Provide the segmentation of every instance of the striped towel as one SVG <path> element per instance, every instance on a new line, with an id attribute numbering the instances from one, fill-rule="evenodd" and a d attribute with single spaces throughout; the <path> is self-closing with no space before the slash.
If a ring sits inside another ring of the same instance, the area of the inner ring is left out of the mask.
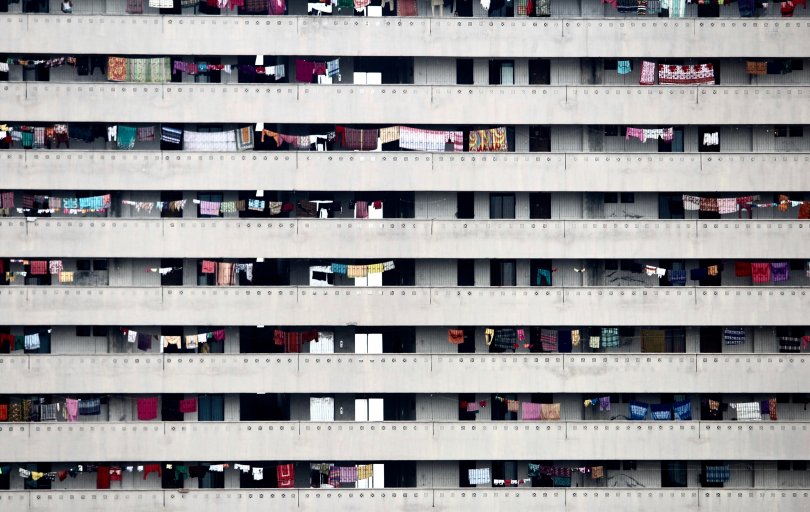
<path id="1" fill-rule="evenodd" d="M 541 329 L 541 337 L 540 335 L 543 350 L 547 352 L 552 352 L 557 350 L 558 346 L 557 331 L 553 330 L 545 329 Z"/>
<path id="2" fill-rule="evenodd" d="M 724 340 L 727 345 L 740 345 L 745 343 L 745 339 L 746 337 L 744 328 L 740 327 L 736 327 L 732 328 L 728 327 L 724 329 Z"/>

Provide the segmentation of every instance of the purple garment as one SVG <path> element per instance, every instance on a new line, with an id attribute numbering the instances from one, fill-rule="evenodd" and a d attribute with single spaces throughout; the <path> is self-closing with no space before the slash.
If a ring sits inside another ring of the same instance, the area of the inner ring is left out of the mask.
<path id="1" fill-rule="evenodd" d="M 772 278 L 773 282 L 780 282 L 789 280 L 789 262 L 771 262 L 771 268 Z"/>
<path id="2" fill-rule="evenodd" d="M 315 68 L 315 64 L 312 62 L 300 59 L 296 59 L 296 81 L 298 82 L 311 83 Z"/>
<path id="3" fill-rule="evenodd" d="M 607 397 L 603 397 L 599 398 L 599 410 L 602 411 L 610 411 L 611 407 L 610 396 L 605 396 Z"/>

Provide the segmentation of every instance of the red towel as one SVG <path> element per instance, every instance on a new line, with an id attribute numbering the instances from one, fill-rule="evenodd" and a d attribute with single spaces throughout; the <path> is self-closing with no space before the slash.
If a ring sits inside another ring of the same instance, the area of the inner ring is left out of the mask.
<path id="1" fill-rule="evenodd" d="M 770 282 L 771 278 L 770 274 L 771 272 L 769 263 L 751 263 L 752 281 L 754 283 L 766 283 Z"/>
<path id="2" fill-rule="evenodd" d="M 211 273 L 215 273 L 216 269 L 216 264 L 214 261 L 204 260 L 202 262 L 202 273 L 207 274 Z"/>
<path id="3" fill-rule="evenodd" d="M 98 466 L 97 471 L 97 489 L 110 489 L 110 468 L 107 466 Z"/>
<path id="4" fill-rule="evenodd" d="M 189 413 L 197 411 L 197 402 L 196 398 L 186 399 L 180 400 L 179 405 L 179 411 L 182 413 Z"/>
<path id="5" fill-rule="evenodd" d="M 293 464 L 285 464 L 277 466 L 277 476 L 278 486 L 281 488 L 294 488 L 294 468 Z"/>
<path id="6" fill-rule="evenodd" d="M 157 407 L 158 401 L 157 397 L 151 397 L 149 398 L 142 398 L 137 400 L 137 415 L 139 420 L 145 421 L 152 420 L 157 418 Z"/>
<path id="7" fill-rule="evenodd" d="M 47 274 L 47 261 L 43 260 L 35 260 L 31 262 L 30 267 L 32 275 L 42 275 Z"/>
<path id="8" fill-rule="evenodd" d="M 735 277 L 747 277 L 752 275 L 751 264 L 746 262 L 735 262 Z"/>

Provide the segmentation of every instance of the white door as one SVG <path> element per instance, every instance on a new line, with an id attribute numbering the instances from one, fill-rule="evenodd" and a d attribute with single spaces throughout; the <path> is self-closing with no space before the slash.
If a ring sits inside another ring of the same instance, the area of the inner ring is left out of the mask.
<path id="1" fill-rule="evenodd" d="M 355 333 L 355 354 L 368 354 L 368 334 L 359 334 Z"/>
<path id="2" fill-rule="evenodd" d="M 334 398 L 330 397 L 310 397 L 310 421 L 334 421 Z"/>
<path id="3" fill-rule="evenodd" d="M 384 482 L 384 478 L 385 474 L 384 464 L 373 464 L 372 488 L 379 489 L 385 488 Z"/>
<path id="4" fill-rule="evenodd" d="M 368 421 L 384 421 L 384 399 L 378 398 L 374 398 L 372 399 L 368 399 Z"/>
<path id="5" fill-rule="evenodd" d="M 367 335 L 367 344 L 366 353 L 371 354 L 383 354 L 383 338 L 381 333 L 373 333 Z"/>
<path id="6" fill-rule="evenodd" d="M 355 421 L 362 422 L 368 421 L 368 399 L 355 399 Z"/>

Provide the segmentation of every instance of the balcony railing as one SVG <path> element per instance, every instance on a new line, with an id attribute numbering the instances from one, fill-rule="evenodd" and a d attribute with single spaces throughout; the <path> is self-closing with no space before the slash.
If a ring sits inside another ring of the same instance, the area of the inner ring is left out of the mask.
<path id="1" fill-rule="evenodd" d="M 3 390 L 7 394 L 122 393 L 321 393 L 327 390 L 334 393 L 365 393 L 369 388 L 381 393 L 534 393 L 541 380 L 544 391 L 552 393 L 629 393 L 639 389 L 652 393 L 761 393 L 763 389 L 773 393 L 810 393 L 810 385 L 806 378 L 810 356 L 803 354 L 687 354 L 683 353 L 457 354 L 308 354 L 180 354 L 114 353 L 108 354 L 23 355 L 0 355 L 0 366 L 6 379 Z M 475 380 L 465 377 L 475 373 Z M 92 373 L 93 379 L 83 378 Z"/>
<path id="2" fill-rule="evenodd" d="M 689 510 L 756 512 L 775 510 L 782 512 L 805 512 L 810 506 L 810 491 L 798 488 L 637 488 L 610 487 L 602 489 L 578 488 L 477 488 L 294 489 L 200 489 L 178 490 L 84 490 L 0 491 L 0 502 L 5 512 L 64 512 L 66 502 L 74 512 L 95 512 L 101 507 L 111 507 L 120 512 L 164 511 L 171 512 L 214 512 L 226 509 L 245 511 L 320 510 L 355 512 L 368 512 L 382 510 L 394 512 L 433 509 L 442 511 L 461 510 L 476 512 L 487 512 L 506 508 L 512 510 L 552 510 L 562 512 L 578 512 L 597 509 L 611 512 L 652 509 L 662 512 Z"/>
<path id="3" fill-rule="evenodd" d="M 367 460 L 390 461 L 417 460 L 624 460 L 807 460 L 810 456 L 808 422 L 720 422 L 535 421 L 454 422 L 396 421 L 369 423 L 362 422 L 227 422 L 7 423 L 0 430 L 5 462 L 44 462 L 162 460 L 170 453 L 173 460 Z"/>
<path id="4" fill-rule="evenodd" d="M 3 84 L 0 93 L 5 118 L 31 122 L 51 122 L 55 120 L 74 122 L 229 123 L 244 122 L 245 112 L 252 112 L 255 118 L 281 123 L 467 124 L 558 125 L 585 124 L 662 124 L 686 125 L 789 124 L 804 124 L 810 116 L 810 86 L 572 86 L 369 85 L 229 84 L 177 84 L 19 82 Z"/>
<path id="5" fill-rule="evenodd" d="M 571 220 L 438 220 L 404 219 L 361 220 L 348 218 L 324 219 L 186 219 L 66 218 L 41 218 L 33 222 L 22 219 L 0 222 L 1 255 L 11 257 L 215 258 L 238 258 L 248 255 L 275 258 L 299 258 L 303 256 L 302 248 L 326 258 L 533 258 L 577 259 L 588 258 L 668 258 L 675 259 L 730 258 L 754 259 L 761 258 L 801 259 L 810 253 L 810 221 L 800 220 L 635 220 L 593 219 Z"/>
<path id="6" fill-rule="evenodd" d="M 801 287 L 552 287 L 263 287 L 42 287 L 29 286 L 0 289 L 0 325 L 232 325 L 361 325 L 410 326 L 417 317 L 423 326 L 468 325 L 472 326 L 523 325 L 692 326 L 726 326 L 805 325 L 809 289 Z"/>
<path id="7" fill-rule="evenodd" d="M 785 190 L 810 190 L 810 153 L 508 153 L 340 152 L 250 152 L 208 153 L 165 151 L 88 151 L 66 150 L 36 151 L 0 151 L 4 187 L 8 189 L 81 190 L 196 190 L 203 184 L 210 190 L 254 190 L 451 191 L 518 192 L 523 191 L 670 192 Z"/>
<path id="8" fill-rule="evenodd" d="M 572 57 L 627 57 L 627 48 L 635 48 L 633 56 L 667 58 L 773 57 L 784 54 L 785 45 L 810 37 L 810 23 L 801 18 L 785 19 L 726 18 L 722 19 L 594 18 L 377 18 L 283 16 L 279 17 L 193 17 L 170 15 L 165 16 L 89 15 L 76 13 L 72 15 L 5 14 L 0 19 L 6 38 L 4 50 L 10 53 L 75 54 L 98 54 L 101 44 L 108 53 L 156 55 L 336 55 L 395 56 L 460 57 L 503 58 Z M 810 51 L 799 44 L 790 54 L 795 58 L 807 58 Z M 649 45 L 650 40 L 678 41 L 679 45 Z M 472 39 L 488 42 L 484 49 L 466 43 Z M 404 49 L 400 41 L 409 41 Z M 95 37 L 85 37 L 90 30 Z"/>

